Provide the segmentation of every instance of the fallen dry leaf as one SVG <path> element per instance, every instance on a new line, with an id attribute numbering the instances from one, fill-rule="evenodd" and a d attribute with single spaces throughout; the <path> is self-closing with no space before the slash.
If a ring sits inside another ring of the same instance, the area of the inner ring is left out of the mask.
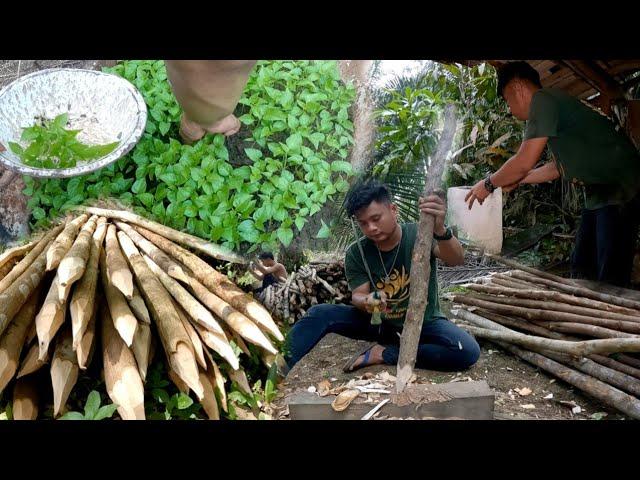
<path id="1" fill-rule="evenodd" d="M 384 371 L 379 374 L 379 376 L 380 380 L 384 382 L 394 382 L 396 381 L 396 377 L 390 374 L 386 371 Z"/>
<path id="2" fill-rule="evenodd" d="M 316 393 L 316 387 L 314 386 L 309 386 L 307 390 L 310 393 Z"/>
<path id="3" fill-rule="evenodd" d="M 572 413 L 574 414 L 578 414 L 582 412 L 582 408 L 579 406 L 577 406 L 572 408 Z"/>
<path id="4" fill-rule="evenodd" d="M 553 394 L 551 393 L 543 397 L 543 399 L 551 399 L 553 398 Z"/>
<path id="5" fill-rule="evenodd" d="M 513 368 L 509 367 L 506 367 L 506 370 L 509 371 L 513 371 Z"/>
<path id="6" fill-rule="evenodd" d="M 354 390 L 346 390 L 339 394 L 334 400 L 331 405 L 334 410 L 339 412 L 344 410 L 348 408 L 352 401 L 361 393 L 357 390 L 353 389 Z"/>
<path id="7" fill-rule="evenodd" d="M 524 409 L 534 409 L 536 408 L 534 404 L 527 404 L 523 405 L 519 405 Z"/>
<path id="8" fill-rule="evenodd" d="M 331 389 L 331 384 L 328 380 L 324 380 L 319 383 L 317 387 L 317 391 L 320 397 L 324 397 L 324 396 L 328 395 Z"/>
<path id="9" fill-rule="evenodd" d="M 371 379 L 375 377 L 375 375 L 374 374 L 370 372 L 367 372 L 363 374 L 362 378 L 367 379 Z"/>
<path id="10" fill-rule="evenodd" d="M 531 394 L 532 392 L 532 390 L 526 387 L 525 387 L 521 389 L 516 388 L 515 391 L 521 396 L 527 396 Z"/>

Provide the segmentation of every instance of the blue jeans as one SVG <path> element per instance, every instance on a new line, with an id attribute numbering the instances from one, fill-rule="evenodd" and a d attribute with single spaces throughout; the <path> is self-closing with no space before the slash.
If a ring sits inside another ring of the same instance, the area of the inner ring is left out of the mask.
<path id="1" fill-rule="evenodd" d="M 287 336 L 285 360 L 291 368 L 305 355 L 328 333 L 334 333 L 351 338 L 378 342 L 385 347 L 383 354 L 384 364 L 397 365 L 399 353 L 399 336 L 401 330 L 385 322 L 381 325 L 370 325 L 371 316 L 353 306 L 328 304 L 321 304 L 313 307 L 293 327 Z M 416 361 L 416 368 L 444 371 L 458 371 L 470 367 L 479 359 L 480 347 L 472 336 L 442 316 L 423 323 Z"/>
<path id="2" fill-rule="evenodd" d="M 573 278 L 586 278 L 625 287 L 629 285 L 640 219 L 640 194 L 628 203 L 624 205 L 611 205 L 592 210 L 583 210 L 580 226 L 576 236 L 576 242 L 571 258 L 571 273 Z"/>

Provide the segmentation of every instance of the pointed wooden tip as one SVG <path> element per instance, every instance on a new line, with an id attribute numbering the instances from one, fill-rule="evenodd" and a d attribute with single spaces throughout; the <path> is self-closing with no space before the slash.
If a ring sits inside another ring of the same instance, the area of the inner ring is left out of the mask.
<path id="1" fill-rule="evenodd" d="M 191 348 L 183 342 L 179 342 L 175 352 L 170 354 L 170 362 L 175 372 L 189 387 L 197 396 L 201 400 L 204 396 L 204 392 L 203 387 L 199 379 L 199 373 L 197 363 L 193 352 Z"/>
<path id="2" fill-rule="evenodd" d="M 168 272 L 167 272 L 169 276 L 184 283 L 188 285 L 190 284 L 190 280 L 181 267 L 174 265 L 173 265 L 168 268 Z"/>
<path id="3" fill-rule="evenodd" d="M 54 417 L 58 416 L 65 405 L 71 391 L 77 380 L 79 370 L 78 365 L 71 361 L 59 358 L 55 358 L 52 363 L 51 368 L 51 377 L 53 390 L 54 408 Z"/>

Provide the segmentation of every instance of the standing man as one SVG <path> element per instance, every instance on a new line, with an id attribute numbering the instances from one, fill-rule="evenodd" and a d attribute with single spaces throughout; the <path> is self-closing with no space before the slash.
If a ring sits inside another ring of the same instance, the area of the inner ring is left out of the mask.
<path id="1" fill-rule="evenodd" d="M 335 333 L 356 339 L 371 340 L 371 344 L 348 361 L 343 370 L 349 372 L 371 365 L 384 363 L 390 365 L 398 364 L 399 342 L 409 302 L 411 259 L 417 233 L 417 223 L 398 224 L 397 206 L 392 202 L 387 187 L 375 181 L 354 186 L 346 198 L 346 212 L 355 219 L 364 235 L 348 248 L 345 258 L 345 272 L 352 294 L 352 305 L 324 304 L 313 306 L 304 317 L 294 324 L 286 339 L 286 362 L 290 368 L 305 355 L 328 333 Z M 428 298 L 417 356 L 416 367 L 444 371 L 466 370 L 479 359 L 480 349 L 474 338 L 444 317 L 439 308 L 436 256 L 451 266 L 464 264 L 463 248 L 444 223 L 446 208 L 444 201 L 434 194 L 419 201 L 420 211 L 435 216 L 434 235 L 434 246 L 432 251 Z M 375 321 L 379 314 L 381 323 Z"/>
<path id="2" fill-rule="evenodd" d="M 527 121 L 523 141 L 517 153 L 497 171 L 475 185 L 466 196 L 470 210 L 476 200 L 481 205 L 486 197 L 496 188 L 501 187 L 508 191 L 522 184 L 537 184 L 561 178 L 585 187 L 585 204 L 571 259 L 572 278 L 583 277 L 622 286 L 629 285 L 634 252 L 640 221 L 640 155 L 626 135 L 617 129 L 612 120 L 588 104 L 573 97 L 561 90 L 553 88 L 542 88 L 538 72 L 526 62 L 512 62 L 504 65 L 498 72 L 498 92 L 507 102 L 511 112 L 516 118 Z M 533 170 L 544 149 L 548 144 L 555 159 Z"/>

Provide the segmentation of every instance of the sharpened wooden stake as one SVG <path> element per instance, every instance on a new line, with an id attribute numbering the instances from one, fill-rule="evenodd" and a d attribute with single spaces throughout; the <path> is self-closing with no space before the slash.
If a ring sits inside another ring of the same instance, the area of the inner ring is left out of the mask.
<path id="1" fill-rule="evenodd" d="M 53 390 L 54 410 L 54 416 L 57 417 L 65 406 L 71 392 L 77 381 L 79 370 L 76 355 L 72 347 L 72 336 L 70 328 L 65 328 L 61 332 L 56 341 L 56 345 L 50 369 Z"/>

